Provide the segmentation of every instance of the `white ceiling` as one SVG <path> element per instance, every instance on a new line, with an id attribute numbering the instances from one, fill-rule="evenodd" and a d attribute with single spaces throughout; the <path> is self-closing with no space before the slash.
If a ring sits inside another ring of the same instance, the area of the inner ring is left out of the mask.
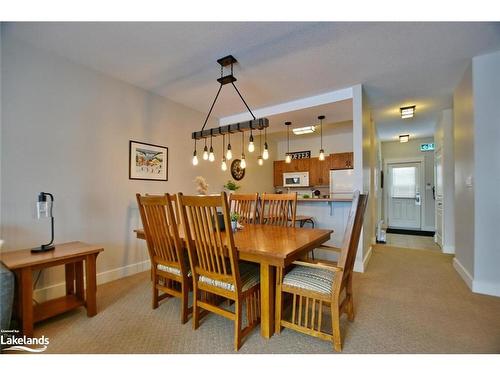
<path id="1" fill-rule="evenodd" d="M 268 131 L 272 133 L 277 132 L 286 134 L 286 126 L 283 124 L 287 121 L 293 122 L 290 126 L 290 131 L 294 128 L 296 128 L 313 125 L 319 125 L 319 120 L 316 118 L 320 115 L 324 115 L 325 119 L 323 120 L 324 130 L 327 131 L 331 124 L 335 124 L 347 121 L 352 121 L 352 100 L 344 100 L 342 101 L 316 106 L 294 111 L 273 115 L 268 117 L 270 126 Z"/>
<path id="2" fill-rule="evenodd" d="M 251 107 L 256 108 L 314 95 L 362 83 L 365 87 L 381 139 L 391 139 L 401 133 L 409 133 L 416 137 L 433 134 L 434 121 L 439 110 L 452 106 L 452 92 L 472 57 L 500 49 L 500 23 L 337 23 L 333 22 L 313 23 L 270 22 L 264 23 L 162 23 L 9 23 L 4 26 L 4 35 L 21 39 L 93 68 L 206 113 L 216 92 L 219 73 L 218 58 L 232 53 L 240 62 L 235 68 L 238 87 Z M 245 108 L 230 86 L 226 86 L 214 110 L 214 116 L 221 117 L 242 112 Z M 402 122 L 399 117 L 398 108 L 406 104 L 417 104 L 416 119 Z"/>

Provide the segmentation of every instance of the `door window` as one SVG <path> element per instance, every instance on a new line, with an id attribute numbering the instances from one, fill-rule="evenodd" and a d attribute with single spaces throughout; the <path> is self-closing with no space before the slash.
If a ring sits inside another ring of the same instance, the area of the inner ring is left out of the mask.
<path id="1" fill-rule="evenodd" d="M 416 167 L 394 167 L 392 170 L 392 198 L 416 198 Z"/>

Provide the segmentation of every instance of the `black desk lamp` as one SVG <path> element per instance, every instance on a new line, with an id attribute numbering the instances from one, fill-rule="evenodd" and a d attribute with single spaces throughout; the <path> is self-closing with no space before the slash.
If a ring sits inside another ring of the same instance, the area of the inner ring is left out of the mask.
<path id="1" fill-rule="evenodd" d="M 54 237 L 54 218 L 52 214 L 52 209 L 54 198 L 52 194 L 48 193 L 41 192 L 38 196 L 37 209 L 37 220 L 46 217 L 51 217 L 51 239 L 50 243 L 46 244 L 42 244 L 41 246 L 31 249 L 31 252 L 42 252 L 52 250 L 56 247 L 53 245 Z M 47 201 L 47 197 L 50 197 L 50 201 Z"/>

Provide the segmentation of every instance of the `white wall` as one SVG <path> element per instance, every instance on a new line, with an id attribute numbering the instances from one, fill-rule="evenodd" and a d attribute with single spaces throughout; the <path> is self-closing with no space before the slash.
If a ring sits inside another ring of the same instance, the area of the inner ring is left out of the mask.
<path id="1" fill-rule="evenodd" d="M 441 149 L 442 164 L 443 202 L 443 215 L 442 244 L 443 252 L 448 253 L 454 253 L 455 233 L 455 191 L 454 170 L 455 166 L 454 159 L 453 120 L 453 109 L 446 109 L 440 113 L 436 125 L 436 129 L 434 138 L 436 151 Z"/>
<path id="2" fill-rule="evenodd" d="M 475 132 L 474 139 L 475 143 L 474 152 L 474 195 L 475 205 L 474 216 L 475 228 L 474 245 L 475 249 L 474 260 L 474 291 L 500 296 L 500 245 L 498 239 L 498 233 L 500 226 L 500 200 L 499 196 L 500 178 L 500 149 L 499 145 L 500 135 L 500 52 L 495 53 L 476 57 L 473 59 L 472 72 L 474 99 L 474 122 Z"/>
<path id="3" fill-rule="evenodd" d="M 496 53 L 475 57 L 454 92 L 455 182 L 455 243 L 456 257 L 454 261 L 455 267 L 464 280 L 474 292 L 500 296 L 500 246 L 498 240 L 498 231 L 500 220 L 500 201 L 498 197 L 498 186 L 500 186 L 500 150 L 498 146 L 500 135 L 500 110 L 498 98 L 500 97 L 500 51 Z"/>
<path id="4" fill-rule="evenodd" d="M 41 191 L 52 192 L 55 197 L 54 213 L 56 243 L 78 240 L 104 245 L 105 251 L 98 259 L 97 265 L 100 282 L 129 273 L 145 269 L 148 257 L 144 241 L 135 239 L 132 230 L 141 226 L 134 193 L 195 192 L 194 178 L 198 175 L 206 176 L 211 192 L 220 192 L 223 184 L 230 178 L 230 172 L 221 173 L 220 160 L 213 163 L 201 162 L 197 168 L 191 165 L 193 143 L 190 137 L 191 132 L 200 128 L 205 115 L 156 95 L 73 63 L 66 59 L 3 35 L 2 46 L 2 89 L 1 184 L 2 214 L 1 238 L 5 239 L 5 250 L 34 247 L 48 240 L 49 222 L 35 221 L 34 210 L 37 193 Z M 169 146 L 169 182 L 128 180 L 129 139 Z M 241 182 L 244 191 L 272 190 L 272 162 L 268 162 L 265 167 L 258 167 L 255 156 L 249 158 L 248 174 Z M 40 285 L 57 284 L 63 280 L 62 269 L 43 273 Z M 232 141 L 235 152 L 239 146 L 239 140 Z M 220 144 L 218 139 L 216 150 L 220 158 Z"/>
<path id="5" fill-rule="evenodd" d="M 463 76 L 459 84 L 455 90 L 453 100 L 454 116 L 454 150 L 455 172 L 455 264 L 458 264 L 458 270 L 469 280 L 468 284 L 472 285 L 472 280 L 474 276 L 474 213 L 475 207 L 473 187 L 466 186 L 467 177 L 472 179 L 474 172 L 474 154 L 475 136 L 472 82 L 472 66 L 469 66 Z"/>
<path id="6" fill-rule="evenodd" d="M 406 143 L 401 143 L 397 141 L 382 142 L 382 156 L 384 164 L 389 159 L 401 159 L 417 157 L 424 157 L 424 186 L 422 219 L 421 224 L 423 230 L 433 231 L 435 227 L 435 207 L 432 190 L 432 186 L 434 186 L 434 152 L 420 152 L 420 143 L 430 143 L 434 142 L 434 137 L 428 137 L 430 138 L 412 139 Z M 384 182 L 383 205 L 384 209 L 383 218 L 387 225 L 387 213 L 385 210 L 387 187 Z M 387 176 L 387 171 L 384 171 L 385 176 Z"/>
<path id="7" fill-rule="evenodd" d="M 373 163 L 372 158 L 374 154 L 374 143 L 373 143 L 375 131 L 368 105 L 367 99 L 361 84 L 353 87 L 353 139 L 354 167 L 355 179 L 354 188 L 365 194 L 370 192 L 372 176 L 371 168 Z M 374 224 L 372 221 L 371 209 L 374 197 L 370 193 L 368 203 L 365 212 L 363 228 L 359 241 L 358 251 L 356 257 L 356 263 L 362 265 L 361 269 L 354 269 L 363 272 L 370 258 L 372 241 L 374 234 Z"/>
<path id="8" fill-rule="evenodd" d="M 324 124 L 323 143 L 323 147 L 326 154 L 348 152 L 353 152 L 353 138 L 352 121 L 335 124 Z M 290 152 L 299 151 L 311 151 L 311 157 L 318 157 L 320 146 L 320 138 L 318 132 L 302 135 L 294 135 L 290 129 Z M 284 160 L 287 148 L 286 132 L 277 139 L 277 160 Z M 324 134 L 327 130 L 328 134 Z"/>
<path id="9" fill-rule="evenodd" d="M 3 125 L 2 116 L 2 89 L 1 91 L 2 83 L 2 56 L 3 34 L 3 23 L 0 23 L 0 157 L 2 153 L 2 123 Z M 0 161 L 0 229 L 2 224 L 2 199 L 1 201 L 2 193 L 2 180 L 1 159 Z M 0 240 L 2 240 L 2 236 L 0 231 Z M 0 250 L 2 246 L 0 242 L 0 248 Z"/>

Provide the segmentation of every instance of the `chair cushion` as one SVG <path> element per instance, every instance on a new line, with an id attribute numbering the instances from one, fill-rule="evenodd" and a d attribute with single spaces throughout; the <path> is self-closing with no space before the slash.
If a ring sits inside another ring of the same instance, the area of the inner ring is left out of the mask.
<path id="1" fill-rule="evenodd" d="M 243 292 L 247 290 L 260 283 L 260 272 L 259 265 L 245 262 L 240 262 L 239 267 L 240 277 L 242 289 Z M 234 284 L 212 279 L 203 275 L 199 277 L 199 282 L 205 283 L 214 286 L 234 292 L 235 288 Z"/>
<path id="2" fill-rule="evenodd" d="M 179 276 L 181 276 L 181 269 L 177 267 L 175 267 L 167 266 L 162 264 L 158 264 L 156 268 L 160 270 L 169 273 Z M 187 276 L 190 277 L 192 276 L 192 273 L 190 268 L 189 263 L 185 266 L 188 268 L 188 272 Z"/>
<path id="3" fill-rule="evenodd" d="M 331 295 L 332 289 L 332 285 L 334 277 L 334 271 L 304 266 L 296 266 L 289 272 L 285 276 L 282 284 L 294 287 Z"/>

